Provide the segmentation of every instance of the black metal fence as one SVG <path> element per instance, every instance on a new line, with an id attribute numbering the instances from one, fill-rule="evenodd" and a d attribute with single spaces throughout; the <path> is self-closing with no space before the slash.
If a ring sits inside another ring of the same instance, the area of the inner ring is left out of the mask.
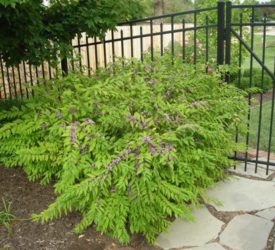
<path id="1" fill-rule="evenodd" d="M 154 60 L 156 56 L 170 53 L 172 60 L 174 56 L 182 58 L 182 62 L 195 64 L 202 63 L 206 65 L 206 71 L 211 71 L 219 65 L 227 64 L 234 66 L 236 72 L 226 75 L 226 81 L 241 88 L 247 88 L 258 87 L 258 93 L 249 93 L 248 102 L 251 108 L 247 118 L 248 134 L 244 137 L 236 133 L 236 141 L 243 142 L 247 149 L 243 152 L 236 152 L 233 158 L 243 162 L 245 172 L 253 168 L 254 173 L 263 169 L 267 174 L 275 170 L 274 106 L 275 90 L 274 58 L 275 54 L 275 20 L 272 16 L 275 11 L 275 5 L 233 5 L 229 2 L 219 1 L 216 6 L 212 7 L 187 11 L 154 17 L 145 18 L 122 23 L 115 30 L 107 32 L 103 40 L 88 37 L 84 34 L 75 38 L 72 42 L 73 57 L 69 59 L 64 59 L 54 68 L 47 62 L 39 66 L 33 66 L 23 62 L 16 67 L 7 68 L 4 62 L 0 60 L 1 77 L 0 88 L 0 99 L 27 98 L 34 94 L 29 86 L 42 84 L 62 70 L 64 74 L 71 70 L 81 69 L 84 74 L 91 75 L 99 68 L 106 67 L 109 63 L 113 63 L 121 57 L 126 58 L 136 58 L 143 60 L 145 55 Z M 255 104 L 254 99 L 258 100 Z"/>

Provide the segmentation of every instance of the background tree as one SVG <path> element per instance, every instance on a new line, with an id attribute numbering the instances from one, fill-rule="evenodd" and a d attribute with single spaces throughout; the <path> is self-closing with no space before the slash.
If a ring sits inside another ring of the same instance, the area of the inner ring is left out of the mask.
<path id="1" fill-rule="evenodd" d="M 46 60 L 53 62 L 59 57 L 63 58 L 64 56 L 69 54 L 71 41 L 76 35 L 85 32 L 90 36 L 97 36 L 102 37 L 105 32 L 109 29 L 114 29 L 118 22 L 138 17 L 142 11 L 142 7 L 138 0 L 77 0 L 73 1 L 69 0 L 51 0 L 49 6 L 45 6 L 42 0 L 0 0 L 0 53 L 5 62 L 9 65 L 19 64 L 23 59 L 31 64 L 39 64 Z"/>

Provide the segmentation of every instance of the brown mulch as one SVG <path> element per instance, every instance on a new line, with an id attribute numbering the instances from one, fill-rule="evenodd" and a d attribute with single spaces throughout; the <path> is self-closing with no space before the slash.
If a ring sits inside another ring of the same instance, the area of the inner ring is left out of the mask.
<path id="1" fill-rule="evenodd" d="M 146 243 L 143 237 L 139 236 L 133 236 L 131 242 L 128 246 L 124 246 L 107 236 L 101 234 L 92 226 L 80 236 L 75 234 L 73 230 L 74 225 L 80 221 L 80 216 L 77 214 L 71 214 L 61 219 L 53 221 L 44 225 L 27 220 L 15 220 L 12 224 L 12 233 L 9 235 L 6 229 L 0 225 L 0 250 L 5 249 L 13 249 L 28 250 L 32 249 L 39 250 L 54 250 L 58 249 L 75 250 L 152 250 L 158 249 Z M 31 214 L 40 212 L 53 202 L 55 198 L 52 185 L 42 186 L 37 182 L 29 182 L 22 169 L 11 169 L 0 167 L 0 211 L 3 209 L 2 198 L 7 202 L 12 202 L 11 212 L 19 219 L 27 219 L 31 217 Z"/>

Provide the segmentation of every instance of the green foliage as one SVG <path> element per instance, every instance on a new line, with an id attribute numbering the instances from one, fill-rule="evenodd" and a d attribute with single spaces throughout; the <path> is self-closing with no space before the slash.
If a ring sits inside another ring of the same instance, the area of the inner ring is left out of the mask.
<path id="1" fill-rule="evenodd" d="M 234 143 L 233 135 L 237 127 L 241 132 L 243 125 L 243 119 L 248 108 L 244 97 L 245 93 L 235 87 L 221 82 L 221 76 L 217 74 L 205 74 L 198 64 L 196 71 L 192 65 L 182 64 L 180 59 L 175 58 L 171 65 L 171 54 L 152 61 L 146 58 L 144 63 L 135 60 L 119 62 L 105 70 L 100 71 L 90 78 L 82 75 L 72 74 L 65 78 L 51 80 L 46 86 L 37 87 L 34 97 L 21 106 L 0 113 L 0 119 L 5 121 L 0 130 L 0 154 L 1 164 L 10 167 L 22 165 L 30 180 L 40 179 L 42 183 L 47 183 L 54 177 L 57 200 L 40 214 L 33 216 L 35 220 L 45 222 L 76 210 L 82 214 L 82 221 L 74 228 L 78 234 L 94 223 L 98 231 L 108 234 L 124 243 L 129 242 L 130 233 L 142 233 L 149 242 L 153 242 L 158 233 L 165 230 L 173 217 L 192 219 L 191 209 L 205 196 L 204 190 L 226 176 L 223 170 L 234 163 L 227 158 L 240 146 Z"/>
<path id="2" fill-rule="evenodd" d="M 271 77 L 264 72 L 263 78 L 263 82 L 262 79 L 262 70 L 258 68 L 253 68 L 252 71 L 252 80 L 250 80 L 250 69 L 247 69 L 243 72 L 239 87 L 242 89 L 247 89 L 256 87 L 258 90 L 258 92 L 265 92 L 269 91 L 272 87 L 273 85 Z M 237 78 L 235 81 L 236 85 L 238 81 L 238 79 Z"/>
<path id="3" fill-rule="evenodd" d="M 0 225 L 4 226 L 8 231 L 10 234 L 11 232 L 11 224 L 13 220 L 15 217 L 11 212 L 11 203 L 5 203 L 7 202 L 3 199 L 2 198 L 3 206 L 3 210 L 0 211 Z"/>
<path id="4" fill-rule="evenodd" d="M 9 65 L 16 64 L 24 60 L 32 64 L 40 64 L 46 60 L 54 64 L 59 56 L 62 58 L 70 53 L 71 49 L 71 40 L 78 34 L 85 32 L 90 36 L 97 36 L 102 37 L 105 32 L 109 29 L 114 29 L 118 22 L 139 16 L 142 11 L 141 6 L 137 0 L 85 0 L 71 1 L 67 0 L 63 1 L 58 0 L 52 1 L 50 7 L 43 5 L 43 0 L 11 0 L 13 1 L 2 0 L 0 3 L 0 19 L 1 23 L 0 38 L 0 53 L 5 61 Z"/>
<path id="5" fill-rule="evenodd" d="M 164 5 L 163 13 L 165 14 L 169 14 L 177 12 L 181 12 L 189 10 L 194 8 L 193 5 L 192 1 L 188 0 L 163 0 L 163 7 Z M 155 0 L 141 0 L 143 7 L 144 5 L 144 10 L 143 15 L 146 16 L 154 16 L 155 13 L 154 8 L 154 4 Z"/>

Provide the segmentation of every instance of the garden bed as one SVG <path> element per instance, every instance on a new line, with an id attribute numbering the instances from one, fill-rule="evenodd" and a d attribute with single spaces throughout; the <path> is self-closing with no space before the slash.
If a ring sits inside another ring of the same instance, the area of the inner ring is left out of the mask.
<path id="1" fill-rule="evenodd" d="M 80 221 L 80 217 L 76 214 L 71 214 L 61 219 L 43 225 L 26 220 L 14 221 L 12 228 L 12 232 L 10 237 L 4 227 L 0 226 L 0 249 L 57 249 L 79 249 L 83 250 L 87 249 L 91 250 L 112 249 L 135 250 L 133 249 L 146 250 L 158 249 L 148 245 L 142 237 L 138 236 L 133 236 L 130 245 L 127 247 L 123 246 L 110 238 L 97 232 L 94 227 L 90 227 L 83 235 L 79 236 L 73 233 L 73 226 Z M 55 196 L 53 192 L 53 185 L 41 186 L 38 182 L 30 183 L 22 169 L 9 169 L 0 167 L 0 200 L 4 199 L 7 202 L 12 202 L 11 212 L 19 219 L 26 219 L 30 217 L 32 213 L 39 213 L 55 200 Z M 1 200 L 0 206 L 0 210 L 3 209 Z"/>

